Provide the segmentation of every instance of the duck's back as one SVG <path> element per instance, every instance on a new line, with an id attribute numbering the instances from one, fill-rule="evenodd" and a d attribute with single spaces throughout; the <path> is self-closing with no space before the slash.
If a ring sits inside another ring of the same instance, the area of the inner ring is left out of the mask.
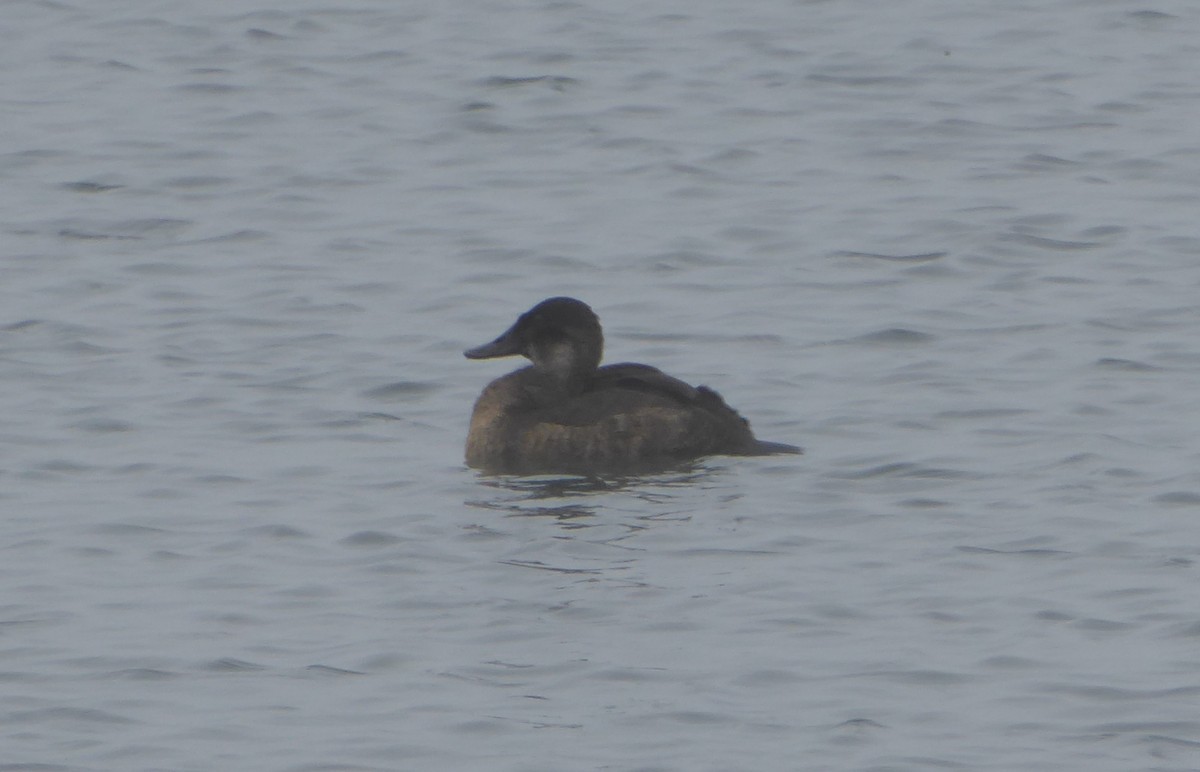
<path id="1" fill-rule="evenodd" d="M 515 473 L 560 472 L 591 473 L 635 473 L 660 469 L 706 455 L 753 453 L 757 444 L 746 421 L 724 402 L 717 393 L 704 387 L 696 388 L 643 364 L 619 364 L 600 367 L 583 393 L 547 403 L 496 411 L 497 419 L 477 428 L 474 417 L 468 445 L 468 464 L 491 471 Z M 492 384 L 500 392 L 519 389 L 521 370 Z M 476 417 L 487 412 L 487 390 L 476 407 Z"/>

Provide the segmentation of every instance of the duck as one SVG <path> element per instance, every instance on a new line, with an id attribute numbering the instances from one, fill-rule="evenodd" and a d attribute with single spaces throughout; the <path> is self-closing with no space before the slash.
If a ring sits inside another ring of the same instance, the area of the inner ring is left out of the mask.
<path id="1" fill-rule="evenodd" d="M 532 307 L 496 339 L 463 352 L 468 359 L 480 360 L 521 355 L 532 363 L 488 383 L 474 404 L 465 449 L 466 465 L 489 474 L 531 475 L 563 473 L 588 476 L 642 474 L 673 469 L 711 455 L 762 455 L 803 452 L 798 446 L 757 440 L 748 423 L 717 392 L 705 386 L 692 386 L 649 365 L 634 363 L 600 365 L 603 354 L 603 333 L 598 316 L 586 303 L 571 297 L 551 297 Z"/>

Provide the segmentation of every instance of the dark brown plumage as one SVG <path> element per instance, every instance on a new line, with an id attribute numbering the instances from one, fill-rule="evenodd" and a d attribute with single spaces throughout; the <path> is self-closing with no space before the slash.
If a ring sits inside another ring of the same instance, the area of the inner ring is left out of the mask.
<path id="1" fill-rule="evenodd" d="M 514 474 L 563 473 L 588 474 L 635 474 L 665 469 L 702 456 L 717 454 L 751 455 L 801 452 L 794 446 L 756 440 L 745 419 L 728 406 L 716 392 L 704 387 L 693 387 L 650 366 L 627 363 L 599 367 L 604 339 L 598 318 L 587 305 L 573 298 L 549 298 L 521 316 L 512 327 L 491 343 L 464 352 L 468 358 L 479 359 L 518 355 L 528 357 L 533 364 L 492 381 L 483 391 L 475 404 L 466 446 L 466 464 L 487 472 Z"/>

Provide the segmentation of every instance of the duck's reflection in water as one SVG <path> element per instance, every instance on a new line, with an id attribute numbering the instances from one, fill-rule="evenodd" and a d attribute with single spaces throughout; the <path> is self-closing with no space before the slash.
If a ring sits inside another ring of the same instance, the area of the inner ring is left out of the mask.
<path id="1" fill-rule="evenodd" d="M 626 528 L 639 528 L 636 524 L 657 521 L 690 519 L 689 513 L 671 508 L 678 503 L 678 489 L 702 487 L 714 477 L 716 470 L 697 463 L 665 473 L 641 476 L 619 477 L 545 476 L 481 476 L 479 483 L 495 492 L 494 496 L 465 501 L 466 506 L 505 513 L 507 517 L 548 518 L 567 528 L 582 528 L 600 524 L 594 521 L 601 513 L 610 512 L 632 517 L 633 522 L 625 521 Z"/>

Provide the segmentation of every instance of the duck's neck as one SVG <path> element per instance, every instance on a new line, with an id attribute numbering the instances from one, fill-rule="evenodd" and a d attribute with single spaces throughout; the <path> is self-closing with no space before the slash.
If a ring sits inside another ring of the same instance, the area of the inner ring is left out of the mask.
<path id="1" fill-rule="evenodd" d="M 594 371 L 589 372 L 581 368 L 564 369 L 560 368 L 551 369 L 534 366 L 534 371 L 537 375 L 539 402 L 556 402 L 576 396 L 584 392 L 594 375 Z"/>
<path id="2" fill-rule="evenodd" d="M 547 388 L 552 390 L 564 397 L 574 396 L 583 392 L 594 377 L 600 358 L 600 351 L 580 351 L 577 347 L 565 344 L 546 346 L 538 351 L 533 361 L 534 368 Z"/>

